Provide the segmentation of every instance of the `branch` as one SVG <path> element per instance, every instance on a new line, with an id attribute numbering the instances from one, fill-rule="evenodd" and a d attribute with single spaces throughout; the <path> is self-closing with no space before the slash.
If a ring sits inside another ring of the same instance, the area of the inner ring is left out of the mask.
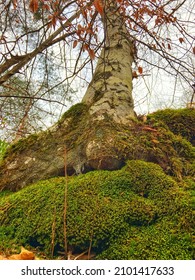
<path id="1" fill-rule="evenodd" d="M 60 101 L 55 100 L 51 100 L 44 98 L 40 97 L 30 96 L 22 95 L 24 96 L 14 95 L 4 94 L 0 94 L 0 98 L 19 98 L 24 99 L 39 100 L 44 101 L 52 103 L 57 103 L 61 105 L 66 106 L 65 104 L 60 102 Z"/>
<path id="2" fill-rule="evenodd" d="M 4 73 L 6 71 L 11 68 L 14 64 L 15 66 L 0 78 L 0 85 L 7 81 L 7 80 L 15 74 L 19 72 L 19 70 L 23 67 L 34 58 L 37 54 L 41 53 L 50 46 L 51 46 L 60 40 L 58 38 L 56 39 L 57 36 L 69 26 L 71 22 L 79 16 L 87 7 L 91 5 L 93 1 L 90 1 L 89 3 L 85 5 L 82 9 L 79 10 L 64 23 L 62 23 L 60 27 L 42 43 L 33 51 L 25 55 L 19 56 L 13 56 L 4 63 L 0 68 L 0 74 Z M 73 32 L 69 32 L 71 33 L 67 33 L 62 36 L 61 35 L 61 40 L 63 37 L 63 39 L 73 34 Z"/>

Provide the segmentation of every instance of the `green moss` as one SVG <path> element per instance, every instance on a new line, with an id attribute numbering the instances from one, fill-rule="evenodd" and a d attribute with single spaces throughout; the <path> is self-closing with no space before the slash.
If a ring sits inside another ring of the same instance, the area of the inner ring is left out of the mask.
<path id="1" fill-rule="evenodd" d="M 4 159 L 10 155 L 14 155 L 15 153 L 19 153 L 24 150 L 28 147 L 29 149 L 35 142 L 36 144 L 36 142 L 38 138 L 38 134 L 31 134 L 31 135 L 25 138 L 22 138 L 16 142 L 12 144 L 7 148 L 3 158 Z"/>
<path id="2" fill-rule="evenodd" d="M 180 135 L 185 138 L 189 141 L 194 145 L 195 145 L 195 110 L 193 109 L 189 109 L 185 108 L 187 109 L 172 109 L 160 110 L 149 115 L 148 118 L 149 121 L 153 121 L 160 122 L 158 121 L 165 123 L 171 131 L 175 134 Z"/>
<path id="3" fill-rule="evenodd" d="M 59 121 L 59 122 L 63 122 L 65 119 L 70 118 L 78 118 L 82 115 L 87 111 L 88 107 L 86 104 L 82 103 L 78 103 L 74 105 L 69 109 L 69 110 L 65 112 Z M 77 120 L 78 122 L 78 119 Z"/>
<path id="4" fill-rule="evenodd" d="M 119 171 L 94 171 L 86 174 L 68 178 L 67 215 L 67 231 L 68 245 L 81 252 L 89 248 L 91 243 L 93 249 L 99 257 L 109 259 L 126 257 L 130 259 L 139 257 L 143 259 L 158 255 L 158 259 L 172 258 L 169 246 L 171 244 L 169 236 L 173 232 L 176 237 L 174 245 L 179 249 L 178 257 L 183 256 L 183 258 L 191 259 L 192 255 L 187 251 L 181 240 L 185 234 L 189 237 L 186 244 L 191 247 L 191 231 L 193 220 L 189 201 L 190 197 L 186 191 L 177 185 L 173 179 L 166 175 L 158 165 L 141 161 L 131 160 Z M 66 179 L 62 177 L 39 182 L 8 196 L 3 196 L 0 200 L 0 222 L 2 226 L 0 233 L 0 243 L 3 251 L 4 244 L 14 244 L 37 246 L 43 249 L 48 255 L 51 251 L 52 236 L 52 227 L 55 234 L 55 252 L 64 248 L 63 224 L 64 194 Z M 162 225 L 167 237 L 165 238 L 163 233 L 159 234 Z M 125 250 L 119 250 L 121 243 Z M 172 253 L 175 247 L 173 245 Z M 167 225 L 165 217 L 168 221 Z"/>
<path id="5" fill-rule="evenodd" d="M 145 125 L 136 124 L 130 129 L 118 130 L 118 131 L 115 137 L 116 139 L 116 148 L 118 151 L 118 153 L 121 157 L 129 159 L 141 159 L 147 161 L 156 163 L 160 165 L 167 174 L 180 178 L 184 175 L 188 175 L 188 172 L 191 172 L 193 168 L 191 167 L 195 160 L 195 150 L 193 146 L 185 139 L 180 136 L 173 134 L 170 130 L 159 125 L 153 124 L 149 126 Z"/>
<path id="6" fill-rule="evenodd" d="M 119 259 L 122 260 L 126 259 L 147 260 L 183 260 L 194 259 L 194 253 L 193 240 L 192 235 L 186 232 L 182 232 L 177 231 L 171 220 L 164 219 L 164 220 L 151 226 L 147 227 L 146 226 L 139 228 L 133 227 L 123 236 L 116 240 L 103 252 L 97 257 L 100 259 L 107 259 L 107 258 L 115 260 Z"/>
<path id="7" fill-rule="evenodd" d="M 7 142 L 0 140 L 0 164 L 3 159 L 5 155 L 7 149 L 9 145 Z"/>
<path id="8" fill-rule="evenodd" d="M 14 193 L 8 190 L 4 190 L 6 191 L 0 192 L 0 199 L 5 196 L 7 196 L 11 194 L 12 194 Z"/>
<path id="9" fill-rule="evenodd" d="M 88 114 L 88 106 L 83 103 L 79 103 L 74 105 L 67 111 L 66 111 L 58 122 L 58 129 L 65 128 L 65 132 L 64 139 L 67 147 L 71 147 L 71 148 L 77 145 L 77 141 L 84 131 L 86 126 Z"/>

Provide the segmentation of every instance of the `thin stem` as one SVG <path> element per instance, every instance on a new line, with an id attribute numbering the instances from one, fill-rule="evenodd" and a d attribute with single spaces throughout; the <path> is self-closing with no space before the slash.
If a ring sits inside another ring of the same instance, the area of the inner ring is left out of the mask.
<path id="1" fill-rule="evenodd" d="M 67 153 L 66 148 L 65 146 L 64 157 L 64 163 L 65 179 L 65 183 L 64 200 L 64 242 L 65 254 L 65 258 L 66 260 L 68 256 L 68 252 L 67 237 L 67 198 L 68 188 L 68 184 L 67 167 Z"/>

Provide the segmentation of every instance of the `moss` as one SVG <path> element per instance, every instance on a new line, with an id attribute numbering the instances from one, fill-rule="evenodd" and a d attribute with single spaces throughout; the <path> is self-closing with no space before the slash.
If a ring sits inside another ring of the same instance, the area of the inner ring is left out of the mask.
<path id="1" fill-rule="evenodd" d="M 186 140 L 180 136 L 173 134 L 170 130 L 163 127 L 158 124 L 157 126 L 153 125 L 148 126 L 141 124 L 136 124 L 129 129 L 125 128 L 122 132 L 120 129 L 116 136 L 116 149 L 118 150 L 118 154 L 128 159 L 141 159 L 147 161 L 156 163 L 160 165 L 164 170 L 168 174 L 180 178 L 183 174 L 187 175 L 188 171 L 191 172 L 192 168 L 190 167 L 193 163 L 195 159 L 195 150 L 191 144 Z"/>
<path id="2" fill-rule="evenodd" d="M 148 116 L 148 120 L 151 121 L 162 122 L 167 125 L 170 130 L 175 134 L 180 135 L 189 141 L 194 145 L 195 145 L 195 110 L 193 109 L 189 109 L 185 108 L 187 109 L 172 109 L 160 110 L 151 114 Z"/>
<path id="3" fill-rule="evenodd" d="M 0 173 L 0 189 L 6 189 L 17 190 L 26 185 L 39 180 L 64 174 L 64 151 L 66 148 L 67 154 L 67 163 L 69 175 L 77 174 L 82 172 L 85 173 L 92 170 L 102 169 L 106 169 L 110 170 L 119 169 L 124 165 L 126 160 L 142 160 L 155 163 L 161 166 L 166 173 L 180 180 L 185 176 L 193 176 L 194 171 L 195 153 L 195 148 L 184 138 L 171 132 L 165 123 L 160 125 L 158 121 L 153 121 L 149 119 L 149 123 L 138 122 L 133 120 L 128 124 L 123 124 L 115 123 L 107 114 L 103 114 L 104 120 L 99 120 L 90 116 L 87 105 L 81 103 L 76 105 L 69 109 L 54 127 L 40 134 L 21 140 L 10 147 L 6 160 L 1 164 Z M 26 165 L 25 161 L 30 157 L 34 159 Z"/>
<path id="4" fill-rule="evenodd" d="M 173 231 L 176 236 L 175 243 L 179 250 L 178 256 L 182 256 L 191 260 L 191 254 L 186 252 L 185 246 L 179 241 L 184 235 L 180 236 L 180 232 L 189 236 L 186 246 L 191 247 L 191 231 L 193 220 L 189 201 L 190 197 L 183 189 L 179 188 L 175 181 L 164 173 L 158 165 L 141 161 L 131 160 L 119 171 L 94 171 L 86 174 L 68 178 L 67 231 L 68 245 L 80 252 L 89 248 L 91 241 L 93 249 L 99 257 L 110 259 L 114 258 L 115 251 L 119 252 L 119 247 L 123 244 L 125 252 L 130 250 L 128 254 L 121 251 L 117 258 L 125 256 L 131 259 L 138 256 L 143 259 L 158 255 L 158 259 L 171 258 L 168 235 Z M 51 251 L 52 233 L 52 226 L 55 233 L 55 252 L 62 250 L 64 245 L 63 226 L 64 192 L 66 179 L 62 177 L 39 182 L 10 195 L 2 197 L 0 201 L 1 219 L 0 242 L 2 247 L 6 244 L 12 243 L 23 245 L 39 246 L 49 255 Z M 165 223 L 167 240 L 159 232 L 162 224 Z M 132 241 L 135 246 L 134 253 L 130 252 Z M 112 248 L 118 247 L 111 254 Z M 168 225 L 164 219 L 169 220 Z M 163 254 L 159 254 L 163 248 Z M 155 243 L 156 248 L 152 248 Z M 139 249 L 139 254 L 135 253 Z M 131 235 L 131 242 L 129 241 Z"/>
<path id="5" fill-rule="evenodd" d="M 147 227 L 145 226 L 140 228 L 132 227 L 124 236 L 120 237 L 111 244 L 108 249 L 107 249 L 98 256 L 99 259 L 105 259 L 109 258 L 115 260 L 122 260 L 126 259 L 143 260 L 185 260 L 194 259 L 193 244 L 193 240 L 192 235 L 186 232 L 182 232 L 177 231 L 171 220 L 164 219 L 164 220 L 151 226 Z"/>
<path id="6" fill-rule="evenodd" d="M 85 129 L 85 128 L 87 121 L 88 116 L 89 118 L 88 111 L 88 107 L 86 104 L 82 103 L 78 103 L 78 104 L 73 105 L 69 110 L 65 112 L 57 124 L 58 125 L 58 129 L 64 128 L 64 139 L 67 147 L 72 148 L 76 146 L 77 144 L 76 142 L 79 136 L 81 136 Z"/>
<path id="7" fill-rule="evenodd" d="M 0 163 L 4 157 L 4 156 L 9 145 L 7 142 L 0 140 Z"/>
<path id="8" fill-rule="evenodd" d="M 78 103 L 74 105 L 73 105 L 69 110 L 65 112 L 59 121 L 59 123 L 61 123 L 66 119 L 70 118 L 74 118 L 78 120 L 79 116 L 80 117 L 87 112 L 88 108 L 88 106 L 86 104 L 82 103 Z"/>
<path id="9" fill-rule="evenodd" d="M 12 194 L 14 193 L 8 190 L 4 190 L 6 191 L 0 192 L 0 199 L 5 196 L 7 196 L 11 194 Z"/>
<path id="10" fill-rule="evenodd" d="M 113 159 L 117 159 L 121 161 L 120 168 L 127 159 L 139 159 L 159 164 L 167 174 L 173 175 L 178 178 L 180 178 L 184 175 L 188 175 L 193 169 L 191 165 L 193 164 L 195 157 L 195 150 L 189 142 L 180 136 L 174 134 L 168 129 L 160 125 L 154 126 L 156 125 L 146 126 L 145 124 L 134 121 L 132 121 L 130 126 L 121 124 L 114 123 L 108 116 L 104 115 L 104 120 L 100 121 L 90 119 L 88 113 L 85 109 L 80 116 L 80 121 L 75 120 L 69 124 L 68 132 L 64 137 L 67 147 L 74 148 L 79 147 L 79 152 L 82 151 L 82 157 L 84 158 L 87 145 L 90 141 L 98 143 L 97 147 L 102 147 L 96 151 L 97 157 L 101 159 L 108 157 L 112 157 Z"/>
<path id="11" fill-rule="evenodd" d="M 3 159 L 7 158 L 9 155 L 13 155 L 12 156 L 16 153 L 19 153 L 24 150 L 28 147 L 29 148 L 36 142 L 38 138 L 38 134 L 31 134 L 31 135 L 25 138 L 22 138 L 16 142 L 8 146 L 4 155 Z"/>
<path id="12" fill-rule="evenodd" d="M 160 110 L 149 115 L 148 116 L 148 124 L 162 129 L 167 131 L 166 134 L 169 138 L 167 142 L 161 141 L 164 139 L 160 139 L 161 144 L 164 144 L 162 148 L 168 149 L 174 151 L 170 159 L 170 164 L 168 167 L 168 171 L 170 175 L 174 175 L 179 178 L 189 175 L 193 176 L 195 173 L 194 165 L 195 163 L 195 148 L 191 145 L 195 145 L 195 109 L 176 109 L 178 110 L 171 109 L 167 109 L 165 110 Z"/>

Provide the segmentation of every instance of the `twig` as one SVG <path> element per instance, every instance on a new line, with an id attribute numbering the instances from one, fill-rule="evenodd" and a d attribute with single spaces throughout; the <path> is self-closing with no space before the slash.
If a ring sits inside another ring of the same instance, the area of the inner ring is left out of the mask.
<path id="1" fill-rule="evenodd" d="M 83 256 L 84 255 L 89 251 L 87 250 L 83 252 L 74 258 L 74 260 L 76 260 Z"/>
<path id="2" fill-rule="evenodd" d="M 65 259 L 67 259 L 68 255 L 67 237 L 67 200 L 68 184 L 67 167 L 67 153 L 66 148 L 65 146 L 64 157 L 64 163 L 65 179 L 65 183 L 64 200 L 64 239 L 65 255 Z"/>
<path id="3" fill-rule="evenodd" d="M 51 254 L 53 258 L 54 252 L 55 240 L 55 236 L 56 222 L 56 207 L 55 205 L 54 212 L 54 216 L 52 226 L 52 235 L 51 250 Z"/>
<path id="4" fill-rule="evenodd" d="M 92 246 L 93 234 L 93 230 L 92 233 L 89 246 L 88 251 L 88 260 L 90 260 L 91 252 Z"/>

